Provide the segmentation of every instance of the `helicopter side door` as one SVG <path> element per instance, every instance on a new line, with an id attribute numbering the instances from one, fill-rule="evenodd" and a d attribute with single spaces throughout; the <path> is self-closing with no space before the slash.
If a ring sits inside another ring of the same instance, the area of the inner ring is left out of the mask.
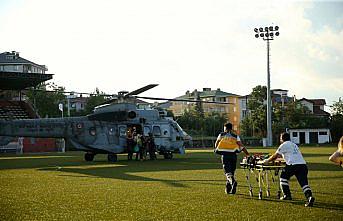
<path id="1" fill-rule="evenodd" d="M 156 146 L 159 151 L 160 152 L 173 151 L 171 148 L 170 138 L 171 133 L 170 132 L 170 128 L 169 124 L 161 124 L 159 125 L 153 125 L 153 134 Z"/>
<path id="2" fill-rule="evenodd" d="M 109 125 L 108 128 L 108 138 L 109 144 L 118 144 L 119 138 L 119 133 L 117 125 Z"/>

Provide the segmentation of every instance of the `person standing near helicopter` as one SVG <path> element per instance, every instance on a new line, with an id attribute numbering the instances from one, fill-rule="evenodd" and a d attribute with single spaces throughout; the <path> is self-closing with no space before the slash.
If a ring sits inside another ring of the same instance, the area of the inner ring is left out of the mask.
<path id="1" fill-rule="evenodd" d="M 138 161 L 138 157 L 142 162 L 144 159 L 145 146 L 143 144 L 143 138 L 141 134 L 137 133 L 137 134 L 134 139 L 135 139 L 135 143 L 137 148 L 137 150 L 135 150 L 136 154 L 136 161 Z"/>
<path id="2" fill-rule="evenodd" d="M 156 147 L 152 133 L 149 133 L 147 139 L 146 137 L 146 142 L 147 150 L 149 153 L 150 160 L 155 160 L 157 159 L 156 155 L 155 151 L 156 153 Z"/>
<path id="3" fill-rule="evenodd" d="M 134 135 L 131 129 L 130 128 L 127 132 L 127 136 L 126 138 L 127 144 L 128 160 L 132 160 L 133 153 L 133 149 L 135 145 L 134 136 Z"/>
<path id="4" fill-rule="evenodd" d="M 237 157 L 237 153 L 243 151 L 247 157 L 249 154 L 247 150 L 240 141 L 240 137 L 233 132 L 231 123 L 226 123 L 224 126 L 224 132 L 219 134 L 215 143 L 215 153 L 220 154 L 225 176 L 226 176 L 226 183 L 225 194 L 235 194 L 236 192 L 237 182 L 234 177 L 234 174 L 236 169 Z"/>

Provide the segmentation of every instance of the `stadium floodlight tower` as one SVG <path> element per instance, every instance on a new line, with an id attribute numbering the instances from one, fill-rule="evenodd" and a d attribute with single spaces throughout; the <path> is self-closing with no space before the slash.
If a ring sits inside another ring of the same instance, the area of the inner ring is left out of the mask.
<path id="1" fill-rule="evenodd" d="M 270 41 L 275 39 L 274 38 L 274 37 L 279 36 L 279 27 L 277 26 L 272 26 L 268 27 L 264 27 L 256 28 L 254 29 L 256 38 L 261 38 L 266 41 L 267 41 L 267 142 L 266 146 L 272 146 L 272 122 L 271 115 L 272 111 L 271 104 L 272 106 L 271 100 L 270 79 Z"/>

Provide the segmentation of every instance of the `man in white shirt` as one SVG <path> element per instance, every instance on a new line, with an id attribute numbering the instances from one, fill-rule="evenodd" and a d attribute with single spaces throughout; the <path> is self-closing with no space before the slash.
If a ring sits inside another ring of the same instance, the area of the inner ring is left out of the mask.
<path id="1" fill-rule="evenodd" d="M 281 144 L 275 153 L 270 157 L 262 162 L 265 164 L 276 159 L 280 157 L 284 158 L 286 162 L 286 167 L 282 171 L 280 177 L 280 184 L 284 195 L 280 200 L 290 200 L 292 199 L 290 190 L 289 185 L 289 179 L 294 175 L 295 175 L 302 189 L 307 200 L 305 207 L 312 207 L 315 199 L 312 195 L 312 191 L 308 183 L 308 177 L 307 179 L 308 169 L 306 163 L 297 145 L 290 141 L 290 135 L 287 133 L 282 133 L 280 136 L 280 140 Z"/>

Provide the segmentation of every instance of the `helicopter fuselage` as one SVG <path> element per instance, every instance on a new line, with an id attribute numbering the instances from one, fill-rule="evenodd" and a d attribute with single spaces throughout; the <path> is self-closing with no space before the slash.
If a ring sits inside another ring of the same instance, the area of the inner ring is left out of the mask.
<path id="1" fill-rule="evenodd" d="M 69 142 L 76 148 L 87 152 L 94 155 L 98 153 L 116 154 L 127 152 L 126 138 L 128 129 L 133 127 L 138 128 L 138 132 L 145 136 L 151 133 L 155 142 L 157 151 L 161 154 L 180 153 L 184 153 L 185 141 L 190 138 L 175 121 L 162 115 L 158 110 L 152 109 L 137 109 L 136 105 L 128 103 L 105 105 L 94 108 L 94 113 L 81 117 L 56 118 L 38 119 L 12 120 L 0 120 L 0 136 L 21 137 L 58 138 L 63 138 Z"/>

